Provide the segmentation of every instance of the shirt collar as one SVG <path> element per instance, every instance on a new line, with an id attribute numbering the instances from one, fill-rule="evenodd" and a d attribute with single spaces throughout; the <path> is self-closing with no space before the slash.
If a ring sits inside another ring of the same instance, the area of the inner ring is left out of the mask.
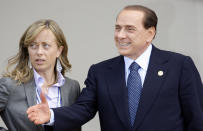
<path id="1" fill-rule="evenodd" d="M 39 75 L 33 67 L 34 76 L 34 80 L 35 80 L 36 87 L 41 87 L 42 86 L 44 82 L 44 78 Z M 51 86 L 54 86 L 59 87 L 64 85 L 65 81 L 65 79 L 61 73 L 57 71 L 58 75 L 56 76 L 58 76 L 57 78 L 58 80 L 56 81 L 58 82 L 53 85 Z"/>
<path id="2" fill-rule="evenodd" d="M 147 71 L 148 66 L 151 53 L 152 49 L 152 44 L 150 44 L 144 52 L 135 60 L 132 59 L 128 57 L 124 56 L 125 66 L 125 68 L 126 72 L 128 70 L 130 65 L 134 62 L 136 62 L 143 70 Z"/>

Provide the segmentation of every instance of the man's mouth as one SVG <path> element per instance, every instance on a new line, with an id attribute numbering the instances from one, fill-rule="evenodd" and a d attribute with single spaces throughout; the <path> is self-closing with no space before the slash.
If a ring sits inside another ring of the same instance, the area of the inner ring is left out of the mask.
<path id="1" fill-rule="evenodd" d="M 118 44 L 122 47 L 126 47 L 130 45 L 130 42 L 126 43 L 120 43 Z"/>

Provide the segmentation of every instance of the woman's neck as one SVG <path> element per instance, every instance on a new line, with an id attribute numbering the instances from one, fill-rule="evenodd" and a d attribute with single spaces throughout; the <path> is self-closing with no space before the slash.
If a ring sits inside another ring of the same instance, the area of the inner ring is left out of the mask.
<path id="1" fill-rule="evenodd" d="M 42 85 L 52 85 L 55 81 L 55 75 L 54 71 L 48 71 L 44 72 L 38 72 L 40 76 L 44 78 L 44 84 Z"/>

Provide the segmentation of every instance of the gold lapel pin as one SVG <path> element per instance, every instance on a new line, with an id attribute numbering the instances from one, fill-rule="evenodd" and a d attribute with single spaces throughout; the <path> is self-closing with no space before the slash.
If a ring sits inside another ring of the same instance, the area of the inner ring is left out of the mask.
<path id="1" fill-rule="evenodd" d="M 158 70 L 158 76 L 163 76 L 164 72 L 160 70 L 159 72 Z"/>

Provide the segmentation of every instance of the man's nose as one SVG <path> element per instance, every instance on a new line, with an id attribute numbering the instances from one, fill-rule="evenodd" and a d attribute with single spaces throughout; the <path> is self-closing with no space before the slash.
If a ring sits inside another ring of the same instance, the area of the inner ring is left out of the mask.
<path id="1" fill-rule="evenodd" d="M 118 35 L 118 38 L 126 38 L 126 33 L 124 29 L 121 29 L 118 33 L 117 37 Z"/>

